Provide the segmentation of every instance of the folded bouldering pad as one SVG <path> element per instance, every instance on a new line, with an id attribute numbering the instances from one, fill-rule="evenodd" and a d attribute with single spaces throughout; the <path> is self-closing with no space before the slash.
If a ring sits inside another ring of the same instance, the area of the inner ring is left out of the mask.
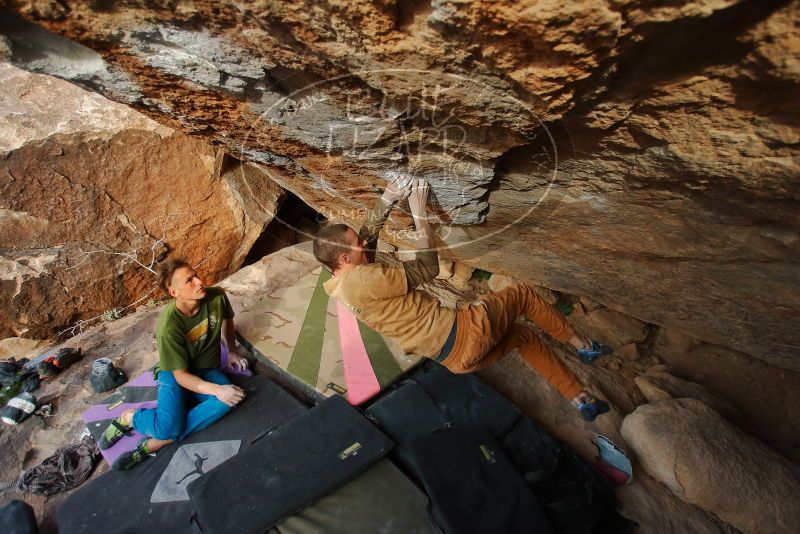
<path id="1" fill-rule="evenodd" d="M 421 483 L 430 497 L 433 520 L 444 532 L 458 534 L 465 532 L 554 532 L 558 534 L 619 533 L 630 531 L 632 524 L 615 511 L 613 494 L 597 472 L 575 455 L 563 444 L 540 429 L 514 405 L 474 375 L 455 375 L 433 362 L 426 362 L 407 379 L 367 405 L 366 414 L 397 443 L 391 456 L 407 473 Z"/>
<path id="2" fill-rule="evenodd" d="M 355 532 L 391 534 L 437 534 L 440 530 L 431 524 L 427 509 L 428 497 L 390 461 L 383 459 L 353 480 L 306 508 L 276 525 L 268 534 L 351 534 Z"/>
<path id="3" fill-rule="evenodd" d="M 398 345 L 358 320 L 351 311 L 326 294 L 322 284 L 330 278 L 330 273 L 320 267 L 291 285 L 273 290 L 256 302 L 245 305 L 234 300 L 237 330 L 241 339 L 260 360 L 277 371 L 285 372 L 292 380 L 292 387 L 307 387 L 306 395 L 318 399 L 341 393 L 355 406 L 374 396 L 398 379 L 404 372 L 420 361 L 420 357 L 404 353 Z"/>
<path id="4" fill-rule="evenodd" d="M 383 395 L 380 400 L 374 403 L 365 410 L 366 416 L 376 423 L 391 438 L 398 444 L 415 437 L 428 434 L 450 425 L 451 421 L 447 416 L 438 409 L 433 400 L 417 383 L 409 380 L 402 383 L 400 387 L 394 388 Z"/>
<path id="5" fill-rule="evenodd" d="M 246 399 L 230 413 L 209 427 L 191 435 L 181 443 L 168 446 L 130 471 L 108 471 L 67 497 L 57 511 L 57 528 L 61 534 L 96 532 L 105 534 L 143 532 L 168 532 L 172 534 L 191 533 L 192 504 L 186 491 L 187 485 L 202 474 L 208 472 L 242 449 L 266 429 L 277 427 L 305 413 L 307 408 L 280 387 L 262 376 L 256 376 L 240 384 L 247 393 Z M 141 387 L 149 387 L 145 378 Z"/>
<path id="6" fill-rule="evenodd" d="M 0 507 L 0 532 L 7 534 L 37 534 L 39 532 L 33 510 L 31 506 L 24 502 L 19 500 L 13 500 L 1 506 Z"/>
<path id="7" fill-rule="evenodd" d="M 485 428 L 503 428 L 520 416 L 517 408 L 475 377 L 455 375 L 430 363 L 367 407 L 366 414 L 398 444 L 392 458 L 422 484 L 431 501 L 431 514 L 436 525 L 446 533 L 523 532 L 551 533 L 550 522 L 521 475 L 507 456 L 502 447 Z"/>
<path id="8" fill-rule="evenodd" d="M 507 433 L 521 417 L 521 412 L 518 407 L 473 374 L 454 374 L 442 366 L 431 361 L 427 361 L 411 375 L 411 379 L 422 387 L 446 417 L 464 427 L 488 431 L 493 436 L 499 439 Z"/>
<path id="9" fill-rule="evenodd" d="M 488 434 L 458 428 L 453 426 L 407 440 L 398 451 L 399 462 L 422 483 L 431 501 L 431 508 L 434 521 L 445 533 L 470 534 L 481 534 L 489 532 L 551 534 L 553 530 L 545 513 L 499 444 Z"/>
<path id="10" fill-rule="evenodd" d="M 232 532 L 243 533 L 260 533 L 345 484 L 374 464 L 389 452 L 393 442 L 339 395 L 327 399 L 304 414 L 271 431 L 216 469 L 189 484 L 188 491 L 196 510 L 196 523 L 200 531 L 213 534 Z"/>

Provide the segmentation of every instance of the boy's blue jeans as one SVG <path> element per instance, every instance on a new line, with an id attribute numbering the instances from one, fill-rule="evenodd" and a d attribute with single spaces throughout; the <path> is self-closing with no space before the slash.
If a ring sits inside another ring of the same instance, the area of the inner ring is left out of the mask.
<path id="1" fill-rule="evenodd" d="M 158 403 L 156 408 L 137 410 L 133 416 L 132 423 L 135 430 L 142 434 L 156 439 L 181 441 L 192 432 L 208 427 L 230 411 L 231 407 L 212 396 L 192 392 L 180 386 L 175 380 L 173 372 L 161 370 L 158 374 Z M 214 368 L 194 370 L 191 372 L 206 381 L 221 385 L 231 384 L 229 380 L 221 370 Z"/>

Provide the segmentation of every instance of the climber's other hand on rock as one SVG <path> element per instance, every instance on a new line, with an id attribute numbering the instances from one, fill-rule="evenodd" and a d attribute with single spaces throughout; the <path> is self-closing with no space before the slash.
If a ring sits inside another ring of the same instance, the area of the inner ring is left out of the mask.
<path id="1" fill-rule="evenodd" d="M 425 180 L 419 179 L 414 182 L 411 189 L 411 193 L 408 199 L 409 201 L 409 207 L 411 208 L 412 216 L 417 215 L 424 215 L 429 192 L 429 185 Z"/>
<path id="2" fill-rule="evenodd" d="M 401 174 L 390 180 L 382 196 L 383 199 L 388 205 L 404 199 L 408 197 L 411 191 L 412 177 L 406 174 Z"/>

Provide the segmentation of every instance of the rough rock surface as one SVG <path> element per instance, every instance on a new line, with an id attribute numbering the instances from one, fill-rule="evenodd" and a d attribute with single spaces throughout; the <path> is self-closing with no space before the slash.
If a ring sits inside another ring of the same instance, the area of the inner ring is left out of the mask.
<path id="1" fill-rule="evenodd" d="M 15 337 L 0 340 L 0 358 L 4 359 L 11 358 L 18 360 L 24 358 L 31 358 L 31 356 L 36 354 L 36 350 L 44 346 L 48 345 L 47 341 Z"/>
<path id="2" fill-rule="evenodd" d="M 800 501 L 796 497 L 800 489 L 800 469 L 773 450 L 739 430 L 702 402 L 692 399 L 670 399 L 642 406 L 625 418 L 622 427 L 622 435 L 631 446 L 645 470 L 668 487 L 675 495 L 712 513 L 736 528 L 747 533 L 796 533 L 800 528 Z"/>
<path id="3" fill-rule="evenodd" d="M 761 440 L 778 447 L 790 457 L 800 461 L 800 419 L 797 415 L 800 404 L 800 374 L 762 361 L 743 353 L 708 344 L 699 343 L 695 340 L 666 329 L 660 329 L 654 337 L 652 350 L 665 364 L 664 370 L 703 384 L 705 389 L 735 406 L 744 415 L 736 422 L 742 429 Z"/>
<path id="4" fill-rule="evenodd" d="M 15 335 L 50 337 L 79 320 L 95 317 L 107 310 L 125 306 L 145 296 L 156 297 L 153 267 L 168 251 L 202 265 L 210 281 L 217 280 L 238 268 L 266 224 L 270 221 L 284 191 L 251 166 L 225 160 L 222 151 L 160 125 L 131 109 L 63 81 L 0 64 L 0 295 L 0 337 Z"/>
<path id="5" fill-rule="evenodd" d="M 788 0 L 691 0 L 654 6 L 640 0 L 563 2 L 409 1 L 244 2 L 235 0 L 164 3 L 136 1 L 120 3 L 49 0 L 7 0 L 1 3 L 26 18 L 74 41 L 50 34 L 8 12 L 2 16 L 3 47 L 17 65 L 67 78 L 141 110 L 165 124 L 201 136 L 240 158 L 261 165 L 272 178 L 333 219 L 353 219 L 393 172 L 406 170 L 430 179 L 452 259 L 593 299 L 613 309 L 800 371 L 795 327 L 800 309 L 798 205 L 800 201 L 800 102 L 796 97 L 800 83 L 800 3 Z M 395 229 L 406 227 L 409 217 L 397 217 Z"/>
<path id="6" fill-rule="evenodd" d="M 505 275 L 493 273 L 487 282 L 487 286 L 491 292 L 498 292 L 520 281 L 512 277 Z M 530 283 L 528 284 L 537 294 L 537 295 L 550 304 L 555 304 L 558 298 L 556 294 L 547 288 L 534 284 Z"/>
<path id="7" fill-rule="evenodd" d="M 575 318 L 586 333 L 593 338 L 610 345 L 614 349 L 633 343 L 643 342 L 647 337 L 648 333 L 647 325 L 631 316 L 606 308 L 602 308 L 583 314 L 577 314 Z"/>
<path id="8" fill-rule="evenodd" d="M 700 401 L 716 411 L 730 421 L 735 423 L 742 415 L 740 411 L 730 403 L 709 392 L 699 383 L 683 379 L 664 371 L 648 369 L 646 373 L 636 378 L 635 383 L 650 403 L 673 398 L 688 398 Z"/>

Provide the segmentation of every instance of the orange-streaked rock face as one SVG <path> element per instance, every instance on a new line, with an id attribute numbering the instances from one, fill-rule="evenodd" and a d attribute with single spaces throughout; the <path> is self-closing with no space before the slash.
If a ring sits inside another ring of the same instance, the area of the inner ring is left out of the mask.
<path id="1" fill-rule="evenodd" d="M 655 7 L 634 1 L 426 2 L 193 2 L 159 7 L 156 2 L 76 3 L 45 1 L 9 3 L 20 16 L 66 38 L 52 36 L 5 13 L 2 26 L 8 58 L 19 66 L 64 77 L 138 109 L 163 124 L 204 139 L 254 165 L 315 208 L 335 218 L 352 219 L 394 172 L 411 172 L 432 181 L 435 211 L 447 225 L 442 234 L 452 259 L 591 298 L 614 309 L 798 371 L 796 328 L 800 307 L 800 230 L 796 216 L 800 202 L 800 103 L 800 37 L 797 2 L 690 1 Z M 389 227 L 402 229 L 410 220 L 401 216 Z"/>
<path id="2" fill-rule="evenodd" d="M 78 320 L 90 318 L 148 295 L 155 286 L 155 276 L 149 270 L 170 251 L 198 265 L 210 284 L 236 270 L 270 218 L 284 192 L 249 166 L 223 166 L 222 153 L 203 141 L 163 127 L 127 107 L 63 81 L 0 64 L 3 109 L 0 172 L 3 203 L 0 207 L 0 282 L 3 288 L 0 298 L 0 335 L 50 336 Z M 258 188 L 248 187 L 255 177 Z"/>

